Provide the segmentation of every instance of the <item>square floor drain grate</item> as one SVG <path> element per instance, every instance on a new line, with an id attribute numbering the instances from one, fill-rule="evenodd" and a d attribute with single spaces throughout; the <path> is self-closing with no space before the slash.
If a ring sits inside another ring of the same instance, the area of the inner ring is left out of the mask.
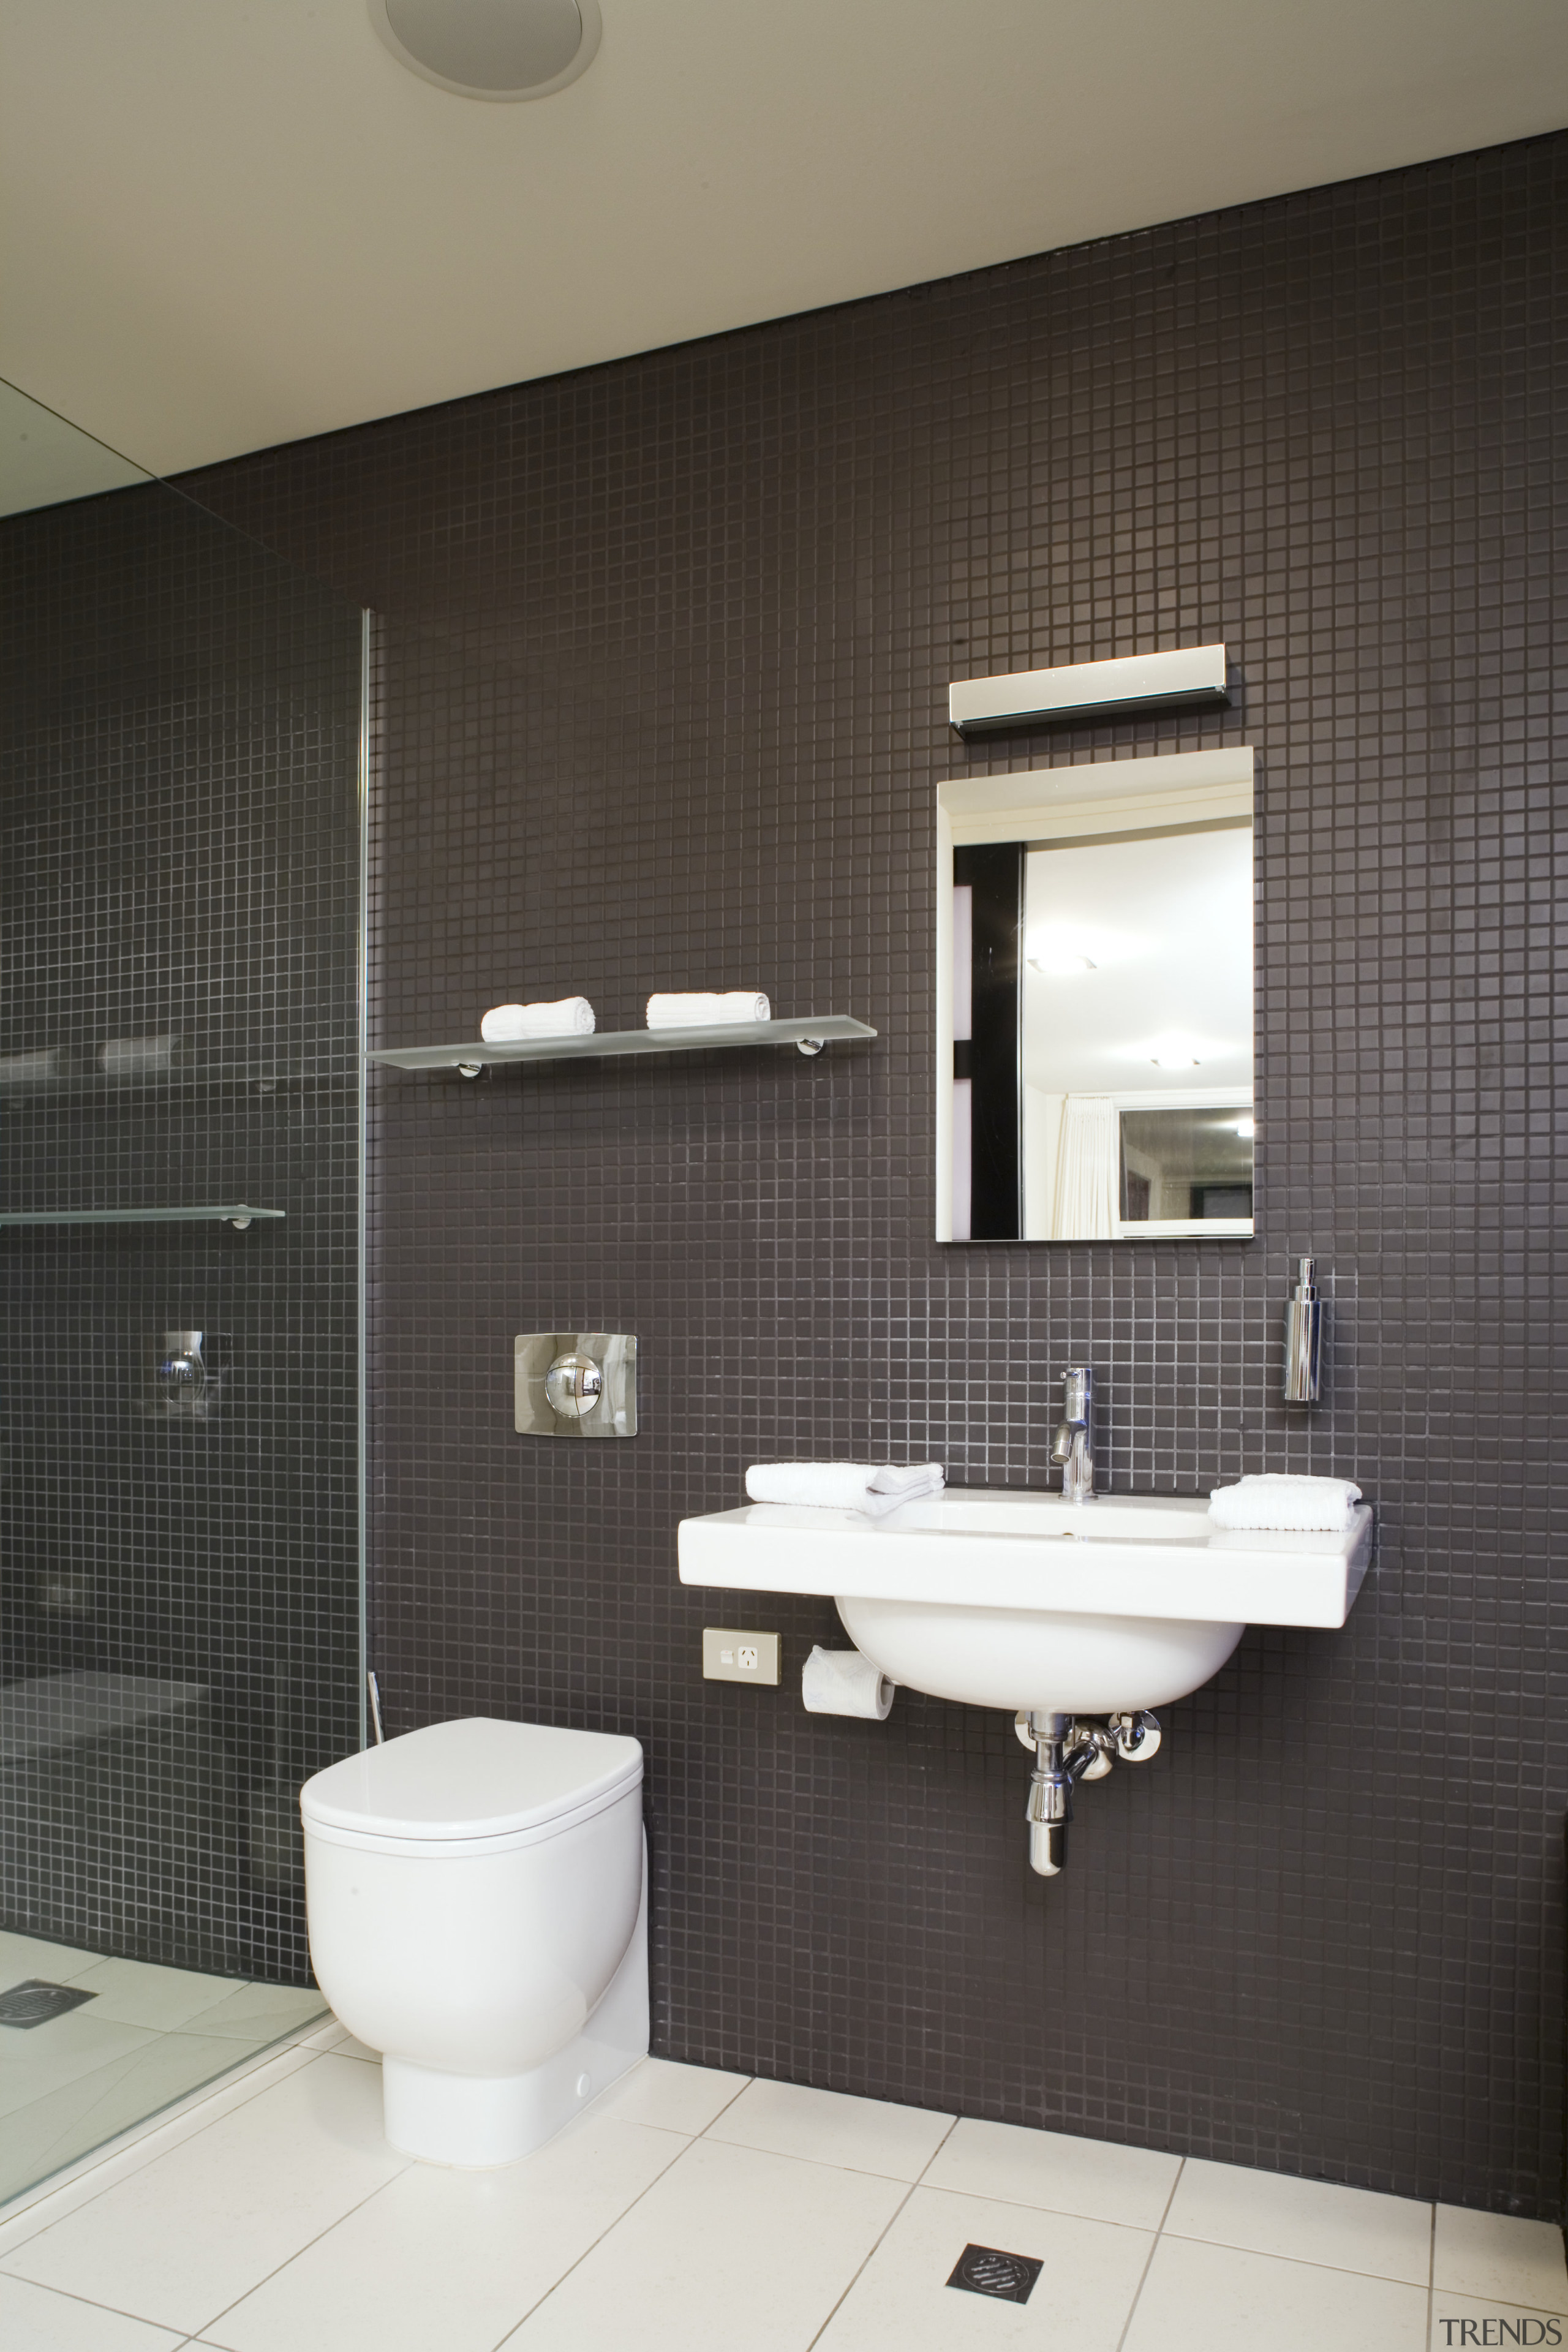
<path id="1" fill-rule="evenodd" d="M 26 2030 L 50 2021 L 97 1997 L 93 1992 L 27 1979 L 0 1993 L 0 2024 Z"/>
<path id="2" fill-rule="evenodd" d="M 951 2287 L 1018 2304 L 1026 2303 L 1044 2265 L 1041 2260 L 972 2244 L 966 2246 L 946 2284 Z"/>

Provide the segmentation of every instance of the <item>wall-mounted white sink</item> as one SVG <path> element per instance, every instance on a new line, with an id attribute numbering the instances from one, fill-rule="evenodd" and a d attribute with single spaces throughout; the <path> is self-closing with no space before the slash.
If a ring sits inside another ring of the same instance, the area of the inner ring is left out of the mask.
<path id="1" fill-rule="evenodd" d="M 1102 1497 L 1079 1505 L 1028 1490 L 955 1487 L 874 1521 L 857 1512 L 759 1504 L 680 1522 L 679 1574 L 686 1584 L 831 1595 L 854 1643 L 896 1682 L 945 1698 L 1017 1711 L 1089 1716 L 1154 1707 L 1198 1688 L 1227 1660 L 1247 1622 L 1328 1627 L 1343 1625 L 1364 1576 L 1371 1552 L 1372 1511 L 1362 1506 L 1345 1535 L 1230 1532 L 1213 1528 L 1203 1498 Z"/>

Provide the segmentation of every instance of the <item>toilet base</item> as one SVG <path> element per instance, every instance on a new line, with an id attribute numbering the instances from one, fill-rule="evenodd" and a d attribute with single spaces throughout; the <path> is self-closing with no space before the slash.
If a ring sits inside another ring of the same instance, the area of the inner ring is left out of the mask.
<path id="1" fill-rule="evenodd" d="M 394 2147 L 422 2161 L 462 2168 L 490 2168 L 514 2163 L 548 2141 L 594 2098 L 648 2052 L 649 2039 L 647 1931 L 647 1873 L 645 1864 L 643 1897 L 634 1935 L 621 1966 L 581 2034 L 543 2063 L 523 2074 L 498 2077 L 458 2075 L 385 2054 L 383 2063 L 384 2134 Z"/>

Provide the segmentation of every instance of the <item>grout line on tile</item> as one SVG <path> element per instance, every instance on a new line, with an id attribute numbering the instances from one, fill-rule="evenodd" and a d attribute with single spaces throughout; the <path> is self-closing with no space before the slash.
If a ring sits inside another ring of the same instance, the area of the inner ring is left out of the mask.
<path id="1" fill-rule="evenodd" d="M 1232 2252 L 1258 2253 L 1268 2260 L 1291 2262 L 1303 2267 L 1331 2272 L 1338 2275 L 1382 2280 L 1391 2284 L 1420 2287 L 1422 2284 L 1386 2271 L 1334 2261 L 1327 2255 L 1310 2257 L 1270 2251 L 1239 2242 L 1232 2239 L 1216 2238 L 1173 2231 L 1163 2231 L 1161 2234 L 1170 2234 L 1178 2244 L 1209 2246 Z M 1431 2293 L 1429 2283 L 1424 2291 Z"/>
<path id="2" fill-rule="evenodd" d="M 542 2305 L 651 2190 L 654 2187 L 666 2179 L 697 2142 L 696 2138 L 689 2138 L 684 2148 L 614 2218 L 583 2252 L 506 2331 L 491 2348 L 491 2352 L 500 2352 Z"/>
<path id="3" fill-rule="evenodd" d="M 914 2194 L 919 2184 L 918 2180 L 908 2183 L 904 2195 L 848 2281 L 843 2292 L 834 2304 L 820 2327 L 810 2340 L 806 2352 L 817 2344 L 845 2302 L 852 2292 L 882 2243 Z"/>
<path id="4" fill-rule="evenodd" d="M 1159 2222 L 1152 2237 L 1148 2252 L 1117 2343 L 1116 2352 L 1121 2352 L 1132 2324 L 1152 2264 L 1165 2230 L 1178 2189 L 1184 2176 L 1186 2158 L 1183 2156 L 1180 2159 Z"/>
<path id="5" fill-rule="evenodd" d="M 716 2123 L 759 2078 L 748 2077 L 716 2113 L 710 2117 L 708 2125 L 704 2126 L 701 2133 L 693 2137 L 704 2137 Z"/>
<path id="6" fill-rule="evenodd" d="M 1510 2300 L 1507 2296 L 1451 2288 L 1444 2291 L 1458 2299 L 1488 2303 L 1506 2311 L 1515 2311 L 1532 2315 L 1538 2315 L 1559 2321 L 1568 2318 L 1568 2311 L 1557 2311 L 1546 2303 L 1525 2304 Z"/>
<path id="7" fill-rule="evenodd" d="M 157 2327 L 173 2336 L 180 2336 L 179 2329 L 162 2321 L 149 2320 L 144 2314 L 130 2310 L 52 2284 L 46 2285 L 37 2281 L 19 2278 L 18 2283 L 43 2294 L 76 2303 L 84 2307 L 105 2311 L 142 2326 Z M 191 2339 L 181 2336 L 181 2345 Z"/>
<path id="8" fill-rule="evenodd" d="M 950 2119 L 948 2126 L 912 2186 L 920 2185 L 955 2129 L 960 2117 L 955 2116 Z"/>
<path id="9" fill-rule="evenodd" d="M 1173 2179 L 1169 2194 L 1155 2231 L 1156 2239 L 1164 2232 L 1180 2183 L 1184 2176 L 1186 2159 L 1184 2156 L 1178 2158 L 1177 2170 Z"/>
<path id="10" fill-rule="evenodd" d="M 679 2140 L 685 2147 L 692 2145 L 700 2135 L 680 2131 L 673 2126 L 662 2126 L 611 2114 L 595 2116 L 590 2106 L 575 2116 L 543 2146 L 551 2146 L 578 2134 L 591 2124 L 620 2127 Z"/>
<path id="11" fill-rule="evenodd" d="M 946 2129 L 919 2174 L 908 2185 L 906 2193 L 826 2315 L 822 2325 L 811 2340 L 812 2346 L 817 2343 L 857 2284 L 888 2234 L 904 2210 L 956 2126 L 959 2118 L 955 2116 L 950 2119 Z"/>
<path id="12" fill-rule="evenodd" d="M 919 2185 L 918 2180 L 909 2180 L 901 2174 L 878 2172 L 867 2166 L 858 2166 L 770 2147 L 753 2149 L 748 2142 L 715 2142 L 715 2147 L 742 2148 L 786 2164 L 799 2164 L 815 2170 L 844 2174 L 851 2178 L 880 2179 L 912 2187 Z M 695 2145 L 706 2134 L 694 2137 L 689 2145 Z M 637 2128 L 651 2129 L 658 2127 L 638 2125 Z"/>
<path id="13" fill-rule="evenodd" d="M 1181 2245 L 1207 2245 L 1223 2252 L 1254 2255 L 1259 2259 L 1337 2277 L 1356 2278 L 1419 2290 L 1419 2283 L 1398 2279 L 1382 2272 L 1349 2269 L 1326 2260 L 1315 2260 L 1250 2247 L 1235 2245 L 1232 2242 L 1188 2238 L 1172 2231 L 1174 2242 Z M 1507 2308 L 1534 2312 L 1544 2308 L 1536 2305 L 1510 2304 Z M 1475 2299 L 1496 2303 L 1503 2300 L 1493 2294 Z"/>
<path id="14" fill-rule="evenodd" d="M 1436 2204 L 1434 2200 L 1429 2210 L 1428 2258 L 1428 2275 L 1426 2292 L 1426 2352 L 1432 2352 L 1432 2339 L 1435 2327 L 1435 2277 Z"/>
<path id="15" fill-rule="evenodd" d="M 338 2215 L 312 2237 L 296 2247 L 270 2271 L 254 2281 L 244 2292 L 201 2323 L 198 2335 L 220 2322 L 224 2317 L 325 2238 L 412 2168 L 417 2159 L 407 2157 L 397 2170 Z"/>

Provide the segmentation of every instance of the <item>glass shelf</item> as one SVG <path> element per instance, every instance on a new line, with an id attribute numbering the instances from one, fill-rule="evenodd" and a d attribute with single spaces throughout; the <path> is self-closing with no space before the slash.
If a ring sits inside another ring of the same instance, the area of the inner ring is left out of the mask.
<path id="1" fill-rule="evenodd" d="M 531 1038 L 502 1043 L 478 1041 L 467 1044 L 371 1051 L 369 1061 L 406 1070 L 455 1069 L 470 1076 L 486 1065 L 610 1057 L 654 1053 L 700 1051 L 760 1045 L 795 1045 L 804 1053 L 814 1054 L 828 1040 L 875 1038 L 878 1031 L 847 1016 L 834 1015 L 764 1022 Z"/>
<path id="2" fill-rule="evenodd" d="M 256 1220 L 280 1220 L 287 1212 L 241 1203 L 96 1210 L 0 1211 L 0 1226 L 24 1226 L 100 1225 L 153 1223 L 226 1222 L 244 1231 Z"/>

